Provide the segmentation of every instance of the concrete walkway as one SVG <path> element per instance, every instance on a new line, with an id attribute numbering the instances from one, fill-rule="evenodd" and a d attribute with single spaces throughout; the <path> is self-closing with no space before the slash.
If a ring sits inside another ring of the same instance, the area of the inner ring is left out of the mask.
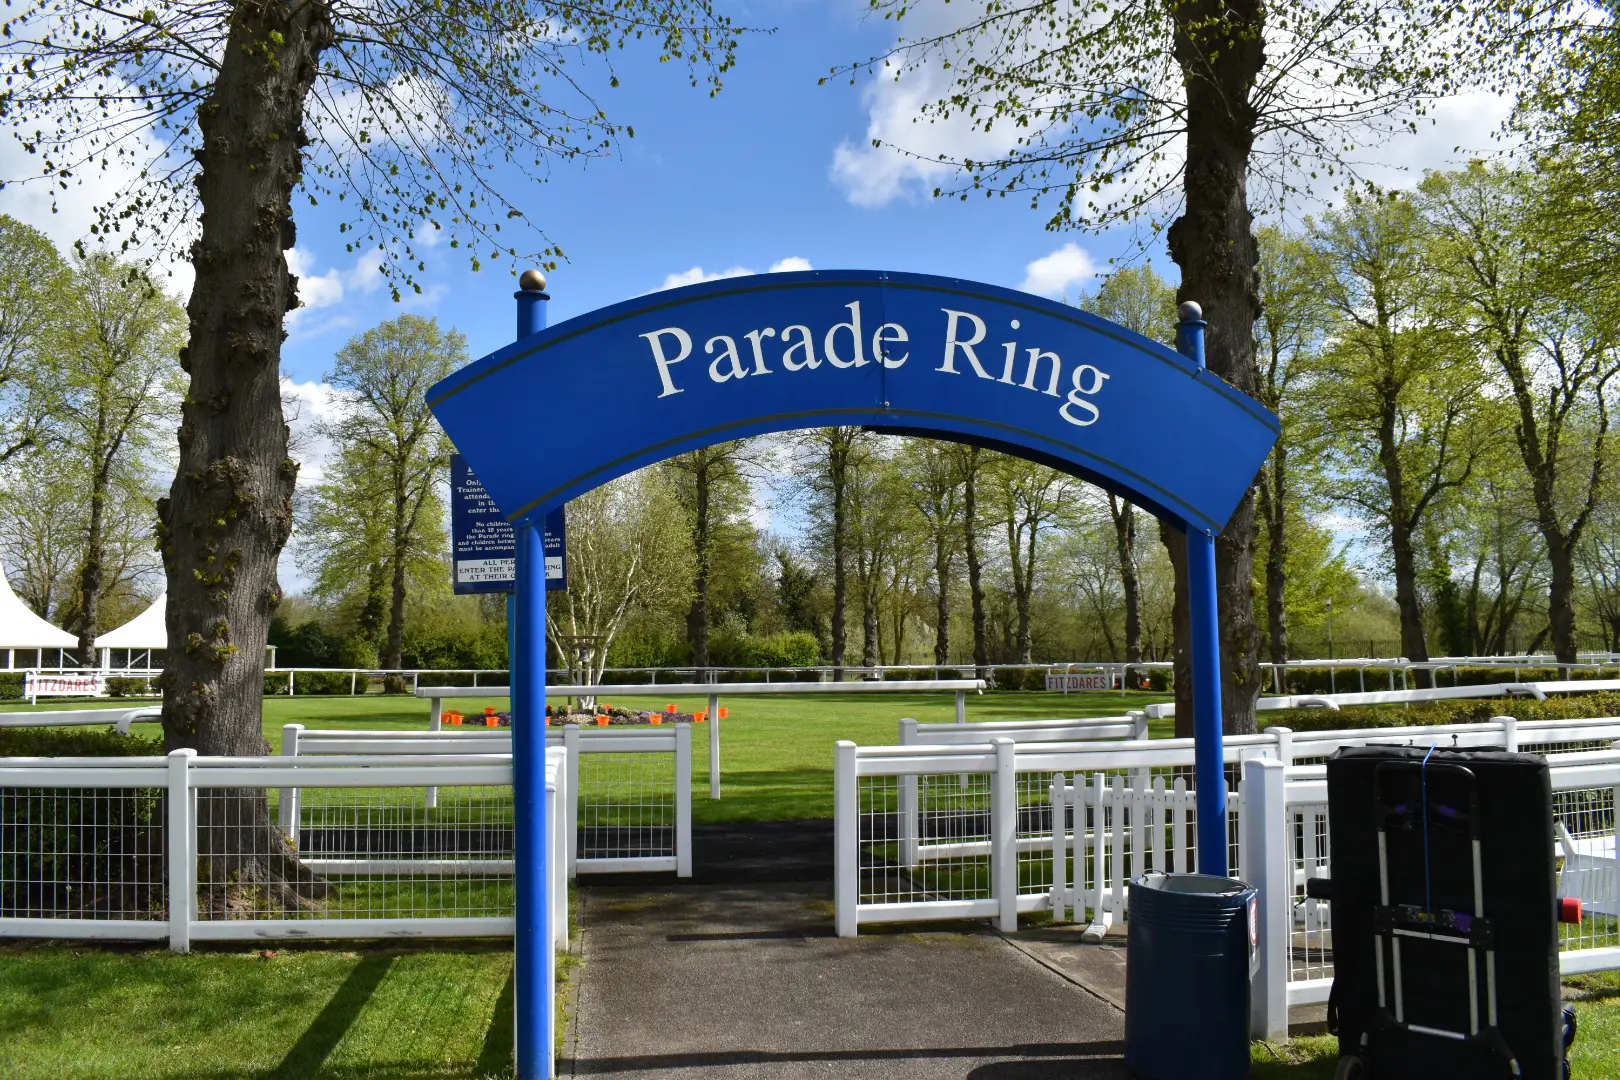
<path id="1" fill-rule="evenodd" d="M 1127 1077 L 1122 1064 L 1123 1013 L 1105 997 L 1082 988 L 1057 962 L 974 924 L 941 924 L 908 934 L 868 928 L 855 940 L 832 937 L 831 895 L 823 884 L 587 885 L 581 889 L 581 967 L 574 972 L 574 1018 L 558 1072 L 563 1076 L 734 1080 L 850 1077 L 859 1080 L 1047 1080 Z"/>

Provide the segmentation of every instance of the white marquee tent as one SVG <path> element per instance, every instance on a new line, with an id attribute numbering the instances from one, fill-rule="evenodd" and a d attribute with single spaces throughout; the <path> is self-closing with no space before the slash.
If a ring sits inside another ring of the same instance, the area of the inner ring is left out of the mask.
<path id="1" fill-rule="evenodd" d="M 112 669 L 112 654 L 115 649 L 124 652 L 124 663 L 118 666 L 122 670 L 141 668 L 154 671 L 154 653 L 167 647 L 167 636 L 165 617 L 165 594 L 160 594 L 148 608 L 128 622 L 97 637 L 95 646 L 102 670 Z"/>
<path id="2" fill-rule="evenodd" d="M 29 667 L 63 667 L 73 662 L 72 658 L 63 651 L 77 648 L 77 637 L 55 626 L 35 613 L 15 595 L 4 573 L 0 571 L 0 648 L 6 652 L 6 668 Z M 55 665 L 47 663 L 54 653 Z M 18 653 L 24 654 L 20 665 Z"/>
<path id="3" fill-rule="evenodd" d="M 155 672 L 163 668 L 158 654 L 167 648 L 167 635 L 165 611 L 166 594 L 160 594 L 147 609 L 128 622 L 97 637 L 95 647 L 102 670 L 140 671 Z M 267 649 L 268 665 L 272 670 L 275 666 L 275 647 L 270 645 Z M 115 651 L 122 663 L 114 665 Z"/>

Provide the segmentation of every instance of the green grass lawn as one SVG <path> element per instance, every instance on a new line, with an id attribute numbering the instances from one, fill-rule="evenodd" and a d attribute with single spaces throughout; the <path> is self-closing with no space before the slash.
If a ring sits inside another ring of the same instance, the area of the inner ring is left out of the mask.
<path id="1" fill-rule="evenodd" d="M 350 950 L 276 946 L 269 950 L 204 951 L 186 955 L 102 946 L 14 945 L 0 947 L 0 1075 L 11 1080 L 147 1078 L 181 1080 L 226 1080 L 243 1077 L 295 1080 L 457 1080 L 511 1075 L 510 950 L 505 944 L 402 949 L 357 943 Z"/>
<path id="2" fill-rule="evenodd" d="M 834 743 L 846 739 L 865 745 L 896 744 L 900 718 L 949 723 L 955 716 L 954 693 L 901 692 L 789 696 L 721 694 L 721 703 L 730 713 L 721 723 L 722 799 L 716 802 L 701 796 L 709 789 L 708 725 L 694 725 L 694 819 L 697 823 L 832 816 L 832 772 Z M 298 722 L 309 728 L 426 730 L 430 709 L 426 699 L 374 694 L 360 697 L 333 696 L 270 697 L 264 703 L 264 733 L 274 752 L 280 752 L 284 725 Z M 968 696 L 968 720 L 1052 719 L 1121 715 L 1126 711 L 1169 700 L 1167 695 L 1136 693 L 989 693 Z M 671 702 L 685 713 L 707 708 L 707 698 L 625 697 L 616 701 L 609 695 L 604 700 L 629 707 L 658 709 Z M 505 697 L 455 699 L 455 708 L 469 715 L 479 715 L 485 706 L 509 707 Z M 1169 736 L 1174 721 L 1162 720 L 1151 724 L 1154 736 Z M 88 707 L 89 703 L 55 703 L 31 710 Z M 96 706 L 129 707 L 132 702 L 95 702 Z M 156 725 L 137 725 L 135 731 L 156 733 Z M 8 708 L 31 709 L 18 703 Z"/>

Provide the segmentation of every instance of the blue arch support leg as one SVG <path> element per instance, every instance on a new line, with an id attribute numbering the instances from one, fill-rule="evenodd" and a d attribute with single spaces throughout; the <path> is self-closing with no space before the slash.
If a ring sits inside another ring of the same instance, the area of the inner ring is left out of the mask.
<path id="1" fill-rule="evenodd" d="M 545 743 L 545 589 L 543 539 L 538 525 L 516 530 L 516 650 L 511 667 L 512 730 L 516 898 L 515 969 L 515 1023 L 516 1075 L 523 1080 L 544 1080 L 552 1075 L 552 995 L 554 958 L 549 943 L 549 898 L 545 889 L 548 860 L 544 789 Z"/>
<path id="2" fill-rule="evenodd" d="M 546 887 L 548 855 L 545 791 L 546 587 L 542 525 L 515 528 L 516 560 L 514 590 L 509 605 L 509 677 L 512 717 L 514 824 L 514 867 L 516 891 L 514 1003 L 515 1074 L 521 1080 L 549 1080 L 553 1073 L 552 993 L 555 982 L 554 957 L 549 929 L 552 915 Z M 530 270 L 517 293 L 517 340 L 522 340 L 547 328 L 547 296 L 542 275 Z"/>
<path id="3" fill-rule="evenodd" d="M 1225 876 L 1229 873 L 1228 838 L 1224 762 L 1219 621 L 1214 532 L 1191 523 L 1186 528 L 1187 570 L 1193 678 L 1198 873 Z M 1204 340 L 1206 324 L 1197 303 L 1182 303 L 1177 343 L 1179 351 L 1193 361 L 1201 373 L 1206 371 Z"/>

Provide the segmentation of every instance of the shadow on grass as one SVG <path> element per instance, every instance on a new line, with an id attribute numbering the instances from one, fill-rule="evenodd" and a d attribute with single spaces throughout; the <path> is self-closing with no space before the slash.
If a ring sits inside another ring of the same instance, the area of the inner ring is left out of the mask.
<path id="1" fill-rule="evenodd" d="M 298 1080 L 316 1075 L 325 1060 L 338 1045 L 389 971 L 395 961 L 395 953 L 367 955 L 357 964 L 320 1013 L 286 1055 L 278 1067 L 268 1075 L 276 1080 Z"/>
<path id="2" fill-rule="evenodd" d="M 474 1068 L 474 1073 L 477 1077 L 510 1075 L 513 1067 L 514 1043 L 514 971 L 508 977 L 495 1004 L 492 1019 L 486 1034 L 484 1043 Z"/>

